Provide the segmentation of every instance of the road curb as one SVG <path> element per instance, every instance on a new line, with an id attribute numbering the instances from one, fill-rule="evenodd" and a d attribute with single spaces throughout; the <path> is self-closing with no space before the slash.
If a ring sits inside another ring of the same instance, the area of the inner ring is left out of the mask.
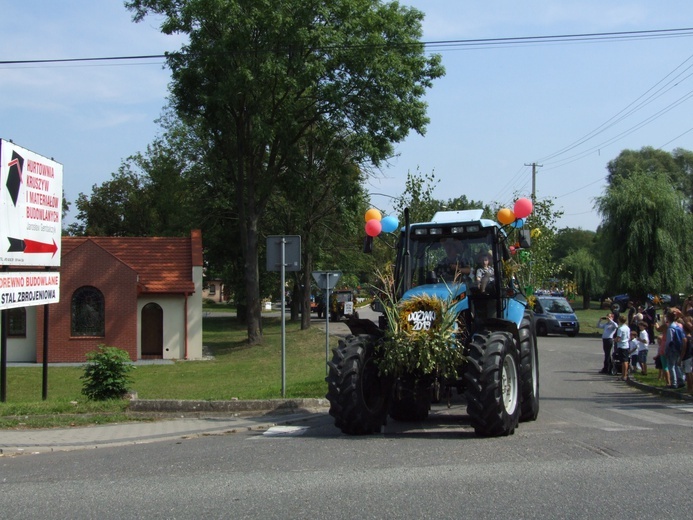
<path id="1" fill-rule="evenodd" d="M 177 413 L 194 413 L 245 414 L 272 413 L 284 413 L 309 412 L 329 408 L 329 402 L 323 398 L 315 399 L 285 399 L 251 400 L 207 401 L 191 400 L 162 400 L 132 399 L 128 407 L 128 412 L 145 413 L 158 413 L 162 414 Z"/>
<path id="2" fill-rule="evenodd" d="M 678 391 L 671 389 L 655 387 L 638 382 L 632 379 L 626 381 L 627 384 L 640 390 L 665 397 L 671 398 L 684 401 L 693 401 L 693 395 L 678 392 Z"/>

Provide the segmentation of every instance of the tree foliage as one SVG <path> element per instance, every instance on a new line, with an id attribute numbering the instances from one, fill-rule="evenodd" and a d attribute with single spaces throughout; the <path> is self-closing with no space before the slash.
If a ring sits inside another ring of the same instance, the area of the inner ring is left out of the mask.
<path id="1" fill-rule="evenodd" d="M 525 228 L 533 230 L 528 278 L 530 286 L 535 289 L 542 287 L 552 278 L 558 274 L 561 266 L 553 258 L 553 253 L 557 230 L 556 222 L 563 213 L 554 208 L 554 200 L 548 199 L 536 199 L 533 204 L 533 210 L 526 220 Z"/>
<path id="2" fill-rule="evenodd" d="M 424 93 L 443 72 L 439 56 L 427 56 L 420 41 L 422 12 L 398 4 L 371 0 L 289 0 L 282 2 L 267 0 L 133 0 L 125 3 L 139 22 L 149 15 L 163 15 L 161 29 L 165 34 L 182 33 L 189 37 L 181 52 L 169 54 L 167 60 L 172 72 L 171 94 L 173 107 L 182 119 L 199 129 L 202 140 L 210 145 L 206 151 L 210 177 L 221 177 L 233 190 L 248 309 L 248 338 L 251 343 L 261 342 L 258 256 L 261 220 L 269 202 L 281 184 L 291 177 L 302 152 L 300 143 L 316 125 L 336 136 L 348 136 L 351 155 L 358 163 L 370 162 L 377 165 L 392 155 L 393 144 L 404 139 L 411 129 L 422 133 L 427 123 Z"/>
<path id="3" fill-rule="evenodd" d="M 411 222 L 429 222 L 436 212 L 446 210 L 450 211 L 472 209 L 484 209 L 484 217 L 491 218 L 489 206 L 480 201 L 468 200 L 465 194 L 445 200 L 434 198 L 435 189 L 440 181 L 433 171 L 429 173 L 424 173 L 418 169 L 414 172 L 408 172 L 403 193 L 395 199 L 395 209 L 398 213 L 400 222 L 404 222 L 404 209 L 408 207 Z"/>
<path id="4" fill-rule="evenodd" d="M 690 282 L 691 265 L 689 260 L 691 247 L 691 216 L 684 207 L 683 194 L 671 184 L 669 174 L 665 172 L 636 168 L 627 174 L 614 177 L 605 194 L 597 199 L 597 208 L 603 219 L 602 232 L 604 242 L 608 247 L 605 263 L 607 267 L 607 285 L 613 291 L 626 292 L 641 300 L 647 293 L 678 292 Z"/>
<path id="5" fill-rule="evenodd" d="M 583 296 L 583 309 L 590 309 L 590 304 L 591 296 L 602 290 L 604 273 L 599 257 L 594 254 L 585 247 L 572 251 L 566 256 L 562 260 L 565 269 L 576 286 L 579 294 Z"/>

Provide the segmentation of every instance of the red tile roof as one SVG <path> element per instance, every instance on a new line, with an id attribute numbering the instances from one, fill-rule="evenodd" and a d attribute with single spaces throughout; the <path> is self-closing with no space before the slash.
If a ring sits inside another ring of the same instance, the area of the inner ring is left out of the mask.
<path id="1" fill-rule="evenodd" d="M 146 293 L 194 293 L 193 266 L 202 266 L 202 248 L 201 231 L 193 230 L 190 238 L 166 237 L 61 237 L 61 255 L 64 257 L 89 240 L 134 270 L 138 275 L 138 291 Z"/>

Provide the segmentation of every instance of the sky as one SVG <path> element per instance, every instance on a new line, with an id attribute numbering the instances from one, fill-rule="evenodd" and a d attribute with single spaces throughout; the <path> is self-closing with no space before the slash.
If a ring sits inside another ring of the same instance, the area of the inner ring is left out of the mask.
<path id="1" fill-rule="evenodd" d="M 465 195 L 468 199 L 513 207 L 515 197 L 532 195 L 532 163 L 536 163 L 535 196 L 553 201 L 555 209 L 564 212 L 556 226 L 596 230 L 601 220 L 593 205 L 605 189 L 606 165 L 624 149 L 640 150 L 644 145 L 669 151 L 678 148 L 693 150 L 693 92 L 693 36 L 576 42 L 430 45 L 426 49 L 440 53 L 447 73 L 426 92 L 430 122 L 423 137 L 414 133 L 396 147 L 396 156 L 370 178 L 367 185 L 375 206 L 389 213 L 393 197 L 401 195 L 408 172 L 433 173 L 438 181 L 433 196 L 445 200 Z M 0 64 L 0 137 L 64 164 L 64 196 L 73 203 L 81 192 L 90 196 L 93 186 L 108 181 L 127 157 L 145 149 L 161 131 L 156 121 L 165 105 L 170 74 L 161 58 L 147 60 L 48 64 Z M 686 0 L 568 0 L 554 1 L 404 0 L 400 3 L 424 11 L 423 42 L 442 42 L 693 28 L 693 3 Z M 163 35 L 159 30 L 160 19 L 149 17 L 136 25 L 120 0 L 0 0 L 4 23 L 0 47 L 0 61 L 156 55 L 179 49 L 184 37 Z M 64 222 L 74 221 L 74 210 Z"/>

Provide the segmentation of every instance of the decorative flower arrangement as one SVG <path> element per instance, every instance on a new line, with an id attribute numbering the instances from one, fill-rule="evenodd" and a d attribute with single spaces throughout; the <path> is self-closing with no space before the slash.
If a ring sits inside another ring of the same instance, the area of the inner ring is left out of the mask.
<path id="1" fill-rule="evenodd" d="M 379 298 L 384 307 L 388 325 L 383 341 L 379 346 L 378 366 L 382 374 L 396 377 L 406 374 L 425 376 L 435 373 L 444 377 L 457 378 L 457 369 L 465 360 L 463 345 L 466 331 L 460 327 L 452 298 L 444 300 L 426 295 L 415 296 L 403 302 L 395 303 L 393 295 L 382 290 L 383 298 Z M 383 287 L 393 287 L 392 283 L 385 281 Z"/>

